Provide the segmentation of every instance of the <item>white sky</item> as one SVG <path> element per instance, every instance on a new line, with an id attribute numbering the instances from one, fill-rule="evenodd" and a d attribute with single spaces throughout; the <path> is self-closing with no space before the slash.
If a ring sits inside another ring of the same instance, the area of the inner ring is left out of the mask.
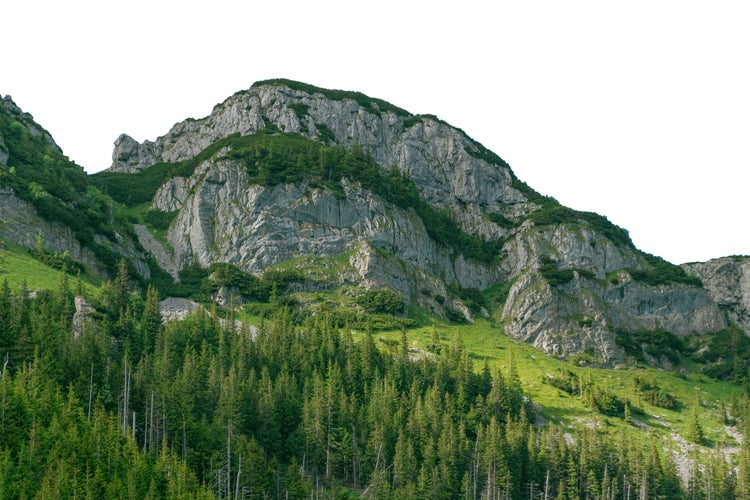
<path id="1" fill-rule="evenodd" d="M 323 87 L 358 91 L 388 101 L 411 112 L 433 114 L 458 127 L 508 161 L 518 177 L 537 190 L 575 209 L 598 212 L 628 230 L 637 247 L 676 263 L 750 253 L 747 201 L 750 173 L 750 1 L 477 1 L 445 2 L 399 1 L 195 1 L 132 0 L 125 2 L 66 0 L 7 1 L 0 11 L 0 89 L 49 131 L 67 155 L 91 173 L 109 167 L 114 140 L 123 131 L 140 141 L 164 135 L 175 122 L 209 115 L 214 105 L 258 80 L 284 77 Z"/>

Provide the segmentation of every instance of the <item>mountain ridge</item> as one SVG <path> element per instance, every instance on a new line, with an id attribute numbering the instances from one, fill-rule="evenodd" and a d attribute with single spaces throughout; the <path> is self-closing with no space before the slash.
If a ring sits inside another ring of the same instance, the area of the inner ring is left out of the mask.
<path id="1" fill-rule="evenodd" d="M 340 255 L 355 249 L 368 255 L 384 250 L 403 264 L 402 271 L 388 273 L 362 265 L 380 260 L 360 257 L 352 260 L 361 287 L 398 289 L 406 301 L 437 313 L 471 320 L 473 314 L 494 314 L 479 307 L 472 312 L 456 290 L 481 290 L 504 285 L 510 288 L 506 301 L 493 316 L 506 332 L 552 353 L 569 356 L 592 348 L 601 363 L 621 362 L 626 355 L 616 339 L 618 330 L 635 332 L 663 328 L 679 337 L 726 329 L 724 314 L 697 278 L 684 272 L 695 267 L 678 267 L 636 249 L 626 232 L 598 214 L 575 211 L 535 192 L 516 177 L 507 163 L 462 131 L 430 115 L 412 115 L 401 108 L 356 92 L 329 90 L 282 79 L 261 81 L 217 104 L 208 116 L 176 123 L 165 136 L 139 144 L 122 134 L 116 143 L 109 174 L 142 172 L 155 164 L 178 165 L 204 154 L 193 173 L 165 180 L 154 197 L 150 208 L 176 214 L 166 234 L 179 267 L 193 262 L 205 267 L 216 261 L 234 264 L 255 275 L 297 254 Z M 419 199 L 401 207 L 350 178 L 341 177 L 337 186 L 301 179 L 288 183 L 260 179 L 248 165 L 262 165 L 262 154 L 249 157 L 230 138 L 263 136 L 269 145 L 273 138 L 295 134 L 320 147 L 360 148 L 380 167 L 381 183 L 386 183 L 391 170 L 405 183 L 413 183 Z M 441 240 L 437 228 L 442 221 L 449 229 L 441 234 L 465 234 L 452 246 Z M 489 250 L 486 261 L 470 250 L 485 244 Z M 206 155 L 207 148 L 225 141 L 222 151 Z"/>
<path id="2" fill-rule="evenodd" d="M 462 131 L 431 115 L 414 115 L 385 101 L 356 92 L 324 89 L 282 78 L 260 82 L 225 99 L 207 117 L 179 122 L 157 140 L 138 143 L 123 133 L 115 143 L 112 167 L 65 193 L 54 184 L 39 185 L 23 160 L 19 144 L 41 129 L 8 98 L 4 98 L 3 178 L 7 194 L 22 201 L 3 204 L 3 237 L 32 249 L 28 227 L 41 227 L 42 245 L 62 254 L 66 252 L 102 274 L 113 276 L 117 255 L 126 257 L 138 279 L 179 280 L 183 270 L 227 264 L 258 278 L 286 266 L 283 290 L 314 309 L 323 307 L 308 295 L 322 289 L 338 289 L 342 296 L 383 289 L 396 290 L 406 303 L 455 320 L 472 321 L 477 314 L 490 318 L 508 334 L 556 355 L 571 356 L 589 351 L 592 362 L 608 365 L 624 361 L 627 356 L 621 335 L 663 330 L 680 338 L 722 331 L 732 323 L 749 332 L 750 294 L 742 258 L 735 267 L 688 264 L 679 267 L 636 249 L 626 231 L 596 213 L 574 211 L 538 193 L 517 178 L 508 164 Z M 52 202 L 61 207 L 87 207 L 95 232 L 55 215 L 49 228 L 41 220 L 14 222 L 18 213 L 35 214 Z M 303 259 L 287 264 L 305 256 L 342 259 L 341 278 L 327 284 L 315 277 L 320 271 Z M 121 229 L 115 230 L 103 220 L 107 194 L 122 204 Z M 64 157 L 50 136 L 47 140 L 65 169 L 82 170 Z M 225 286 L 220 295 L 242 301 L 253 298 Z M 20 182 L 12 163 L 33 180 Z M 487 300 L 492 289 L 503 289 L 500 299 Z M 60 242 L 59 227 L 72 232 Z"/>
<path id="3" fill-rule="evenodd" d="M 164 497 L 239 497 L 250 491 L 270 497 L 306 498 L 315 492 L 345 497 L 526 496 L 582 496 L 615 496 L 638 488 L 643 497 L 747 496 L 747 388 L 748 338 L 740 333 L 748 318 L 750 259 L 729 257 L 677 267 L 635 248 L 627 232 L 596 213 L 574 211 L 524 185 L 499 157 L 472 142 L 463 132 L 433 117 L 415 117 L 354 92 L 334 91 L 314 97 L 278 82 L 254 87 L 237 96 L 257 99 L 277 88 L 297 96 L 258 107 L 264 127 L 217 138 L 217 115 L 176 125 L 177 134 L 158 146 L 179 161 L 155 157 L 147 168 L 87 176 L 47 141 L 31 118 L 0 110 L 0 271 L 13 277 L 12 286 L 0 286 L 0 344 L 6 440 L 0 450 L 0 496 L 125 495 Z M 280 130 L 290 112 L 312 117 L 306 134 Z M 23 276 L 41 273 L 30 290 Z M 393 129 L 388 145 L 380 142 L 388 125 Z M 98 442 L 113 444 L 99 454 Z"/>

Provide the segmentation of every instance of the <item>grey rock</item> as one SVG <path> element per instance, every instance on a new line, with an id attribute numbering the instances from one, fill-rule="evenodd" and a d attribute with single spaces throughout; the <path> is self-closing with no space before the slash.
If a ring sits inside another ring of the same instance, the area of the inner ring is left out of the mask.
<path id="1" fill-rule="evenodd" d="M 74 339 L 78 340 L 83 333 L 84 335 L 85 329 L 95 324 L 90 319 L 91 314 L 97 311 L 86 301 L 84 297 L 76 296 L 74 299 L 74 303 L 75 311 L 72 320 L 72 330 Z"/>
<path id="2" fill-rule="evenodd" d="M 189 314 L 195 311 L 201 306 L 197 303 L 188 299 L 173 297 L 168 297 L 159 302 L 159 310 L 162 318 L 162 322 L 166 323 L 173 320 L 182 320 Z"/>
<path id="3" fill-rule="evenodd" d="M 742 328 L 746 333 L 750 333 L 750 257 L 725 257 L 708 261 L 704 263 L 696 263 L 684 264 L 683 267 L 687 272 L 698 276 L 714 301 L 725 309 L 730 320 Z"/>
<path id="4" fill-rule="evenodd" d="M 144 225 L 134 224 L 134 229 L 139 241 L 143 248 L 150 252 L 160 267 L 172 276 L 174 282 L 179 282 L 179 278 L 178 269 L 171 255 L 158 240 L 157 241 Z"/>
<path id="5" fill-rule="evenodd" d="M 514 282 L 503 310 L 502 319 L 506 332 L 538 347 L 550 354 L 567 356 L 582 352 L 586 347 L 593 348 L 604 364 L 623 361 L 624 352 L 615 342 L 615 331 L 627 332 L 662 329 L 681 337 L 720 330 L 726 327 L 726 321 L 719 307 L 706 290 L 688 285 L 648 286 L 633 281 L 626 270 L 643 266 L 633 249 L 619 247 L 589 228 L 578 226 L 560 225 L 537 228 L 526 223 L 503 249 L 510 256 L 503 264 Z M 556 261 L 558 268 L 573 270 L 575 278 L 569 283 L 553 287 L 537 272 L 543 257 Z M 588 271 L 594 275 L 593 279 L 581 276 L 576 269 Z M 606 279 L 611 275 L 618 277 L 613 282 Z"/>
<path id="6" fill-rule="evenodd" d="M 193 179 L 187 179 L 183 177 L 173 177 L 168 180 L 158 190 L 151 205 L 151 209 L 158 210 L 165 212 L 173 212 L 179 210 L 185 200 L 192 185 Z"/>
<path id="7" fill-rule="evenodd" d="M 0 134 L 0 164 L 4 166 L 7 166 L 7 162 L 9 158 L 9 150 L 7 146 L 4 141 L 3 137 Z"/>
<path id="8" fill-rule="evenodd" d="M 126 134 L 122 134 L 117 138 L 112 156 L 112 164 L 109 170 L 116 172 L 136 173 L 156 163 L 156 158 L 153 152 L 153 145 L 147 141 L 141 144 Z"/>
<path id="9" fill-rule="evenodd" d="M 0 237 L 8 241 L 30 249 L 35 248 L 38 235 L 41 235 L 44 247 L 59 253 L 68 252 L 72 258 L 81 262 L 90 267 L 95 271 L 102 272 L 93 253 L 79 244 L 71 230 L 61 225 L 49 222 L 38 215 L 34 207 L 29 203 L 19 198 L 11 187 L 0 187 Z"/>
<path id="10" fill-rule="evenodd" d="M 177 269 L 193 262 L 205 267 L 214 262 L 228 262 L 259 276 L 269 266 L 305 255 L 329 257 L 347 254 L 349 266 L 338 283 L 355 283 L 366 290 L 386 287 L 399 291 L 406 299 L 438 314 L 452 308 L 471 320 L 470 310 L 445 286 L 453 281 L 463 288 L 483 289 L 509 282 L 513 283 L 499 320 L 507 333 L 553 354 L 568 356 L 588 349 L 604 363 L 620 362 L 625 355 L 615 341 L 616 332 L 664 329 L 680 336 L 721 330 L 727 323 L 719 307 L 722 300 L 736 311 L 730 320 L 749 327 L 748 272 L 739 268 L 721 272 L 737 278 L 704 288 L 682 285 L 650 287 L 631 280 L 626 269 L 640 269 L 648 265 L 634 248 L 614 242 L 585 224 L 559 224 L 537 227 L 528 220 L 516 227 L 498 225 L 488 213 L 518 222 L 539 208 L 518 188 L 510 169 L 462 132 L 431 116 L 417 117 L 366 108 L 354 99 L 330 99 L 320 92 L 308 93 L 281 85 L 260 85 L 236 94 L 214 108 L 209 116 L 176 124 L 166 135 L 142 144 L 121 136 L 114 155 L 113 170 L 138 172 L 150 163 L 188 160 L 218 140 L 234 134 L 249 135 L 269 126 L 313 139 L 324 137 L 338 144 L 363 147 L 384 170 L 394 167 L 414 181 L 422 197 L 438 209 L 447 210 L 465 232 L 490 240 L 504 241 L 501 254 L 491 263 L 473 261 L 433 241 L 416 211 L 396 207 L 354 182 L 342 181 L 343 197 L 325 188 L 302 184 L 268 187 L 252 185 L 243 165 L 220 153 L 202 162 L 191 176 L 168 179 L 153 199 L 151 208 L 178 213 L 167 234 Z M 551 258 L 560 269 L 574 270 L 575 279 L 563 285 L 551 286 L 537 270 Z"/>
<path id="11" fill-rule="evenodd" d="M 492 238 L 502 237 L 506 232 L 481 216 L 481 211 L 496 212 L 515 210 L 514 205 L 525 203 L 525 197 L 512 186 L 512 175 L 509 168 L 498 167 L 474 156 L 469 152 L 477 152 L 478 146 L 463 132 L 430 117 L 422 117 L 412 126 L 405 128 L 405 118 L 392 113 L 372 114 L 352 99 L 331 100 L 318 93 L 310 94 L 282 86 L 269 85 L 253 87 L 246 92 L 240 92 L 215 107 L 210 116 L 197 120 L 187 120 L 177 124 L 164 136 L 139 144 L 124 134 L 117 140 L 110 171 L 136 172 L 156 162 L 177 162 L 191 158 L 216 141 L 234 134 L 247 135 L 255 133 L 270 124 L 285 132 L 294 132 L 314 139 L 318 137 L 321 125 L 331 131 L 337 142 L 348 146 L 359 144 L 383 166 L 395 166 L 416 181 L 428 201 L 450 209 L 465 229 L 474 234 L 481 232 Z M 307 115 L 301 120 L 290 106 L 296 103 L 308 105 Z M 472 205 L 472 210 L 466 211 L 466 205 Z"/>

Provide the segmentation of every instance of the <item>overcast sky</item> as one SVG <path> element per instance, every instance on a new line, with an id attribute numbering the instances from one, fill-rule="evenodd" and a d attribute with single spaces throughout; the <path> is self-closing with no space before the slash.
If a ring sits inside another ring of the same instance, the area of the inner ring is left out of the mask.
<path id="1" fill-rule="evenodd" d="M 382 1 L 142 1 L 25 0 L 8 2 L 0 10 L 0 89 L 51 133 L 66 154 L 92 174 L 109 166 L 114 139 L 123 131 L 140 141 L 164 135 L 175 122 L 209 115 L 214 105 L 258 80 L 283 77 L 323 87 L 360 91 L 416 113 L 434 114 L 458 127 L 508 161 L 518 177 L 537 190 L 575 209 L 598 212 L 628 230 L 637 247 L 677 263 L 750 253 L 748 215 L 750 175 L 750 1 L 470 1 L 454 2 Z"/>

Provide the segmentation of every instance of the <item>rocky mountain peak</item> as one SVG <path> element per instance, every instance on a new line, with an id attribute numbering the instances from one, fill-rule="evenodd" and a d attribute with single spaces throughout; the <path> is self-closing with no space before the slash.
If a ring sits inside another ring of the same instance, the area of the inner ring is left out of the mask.
<path id="1" fill-rule="evenodd" d="M 612 363 L 625 359 L 619 335 L 660 329 L 679 337 L 720 330 L 728 326 L 715 290 L 688 273 L 706 275 L 694 266 L 682 269 L 635 249 L 626 232 L 599 215 L 571 210 L 537 193 L 517 179 L 506 162 L 461 131 L 431 115 L 414 115 L 392 104 L 354 92 L 324 89 L 288 80 L 268 80 L 229 97 L 204 118 L 183 121 L 153 142 L 138 143 L 124 134 L 117 139 L 110 172 L 138 173 L 156 164 L 191 165 L 183 174 L 165 179 L 151 200 L 151 209 L 174 214 L 166 236 L 174 254 L 169 260 L 178 269 L 194 262 L 205 267 L 216 262 L 231 263 L 258 276 L 274 266 L 306 256 L 347 258 L 334 284 L 323 285 L 308 278 L 297 284 L 297 290 L 354 285 L 368 289 L 387 288 L 401 292 L 406 301 L 438 313 L 470 320 L 476 314 L 489 314 L 507 333 L 560 356 L 589 351 L 599 362 Z M 364 154 L 378 166 L 375 185 L 363 177 L 364 167 L 333 176 L 335 147 Z M 493 288 L 508 290 L 500 304 L 472 304 L 469 292 Z M 279 174 L 274 168 L 315 172 L 304 175 Z M 284 167 L 277 156 L 281 151 L 292 151 Z M 329 162 L 327 176 L 322 174 L 323 162 Z M 311 157 L 320 158 L 319 165 L 311 165 Z"/>

